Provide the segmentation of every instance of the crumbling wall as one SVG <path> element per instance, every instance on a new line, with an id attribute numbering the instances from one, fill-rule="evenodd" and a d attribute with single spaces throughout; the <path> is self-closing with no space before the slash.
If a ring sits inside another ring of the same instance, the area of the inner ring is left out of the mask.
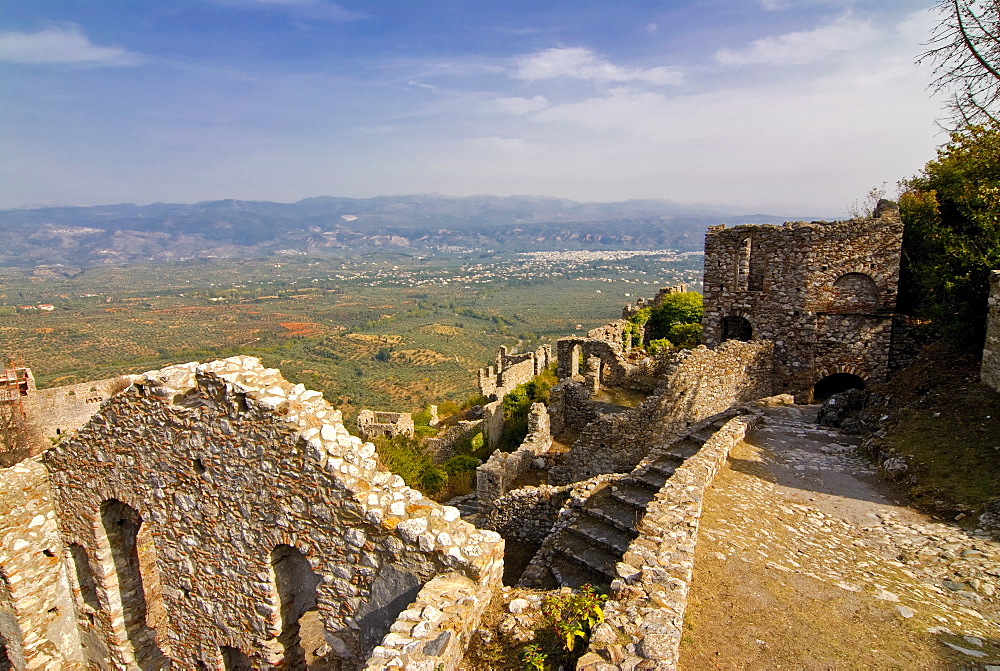
<path id="1" fill-rule="evenodd" d="M 53 498 L 44 467 L 33 459 L 26 459 L 10 468 L 0 469 L 0 640 L 4 645 L 8 660 L 14 669 L 86 669 L 89 664 L 96 668 L 105 668 L 100 649 L 91 649 L 88 658 L 81 643 L 71 577 L 67 569 L 67 551 L 59 535 Z M 82 613 L 80 625 L 86 629 L 88 621 Z"/>
<path id="2" fill-rule="evenodd" d="M 560 484 L 583 480 L 598 474 L 630 471 L 656 446 L 665 444 L 677 437 L 689 426 L 705 418 L 745 402 L 769 396 L 773 393 L 773 344 L 767 341 L 740 342 L 730 340 L 714 351 L 701 347 L 694 350 L 683 350 L 673 355 L 660 388 L 639 406 L 618 414 L 603 416 L 585 427 L 569 452 L 564 455 L 559 465 L 550 470 L 549 483 Z"/>
<path id="3" fill-rule="evenodd" d="M 503 346 L 499 347 L 496 354 L 494 366 L 481 369 L 478 374 L 478 384 L 481 395 L 494 400 L 500 400 L 516 386 L 527 382 L 540 373 L 549 365 L 551 358 L 551 346 L 542 344 L 536 351 L 522 354 L 508 354 L 507 348 Z"/>
<path id="4" fill-rule="evenodd" d="M 493 453 L 488 461 L 477 468 L 477 496 L 480 513 L 488 513 L 493 510 L 495 500 L 503 496 L 529 469 L 537 467 L 534 462 L 543 454 L 549 451 L 552 444 L 552 438 L 548 413 L 544 404 L 533 402 L 528 417 L 528 433 L 516 451 L 505 454 L 498 450 Z"/>
<path id="5" fill-rule="evenodd" d="M 128 376 L 119 377 L 32 391 L 24 398 L 24 406 L 31 428 L 39 437 L 47 439 L 59 439 L 64 435 L 82 427 L 100 408 L 102 403 L 123 386 L 128 385 Z"/>
<path id="6" fill-rule="evenodd" d="M 995 270 L 990 273 L 990 291 L 988 301 L 988 310 L 986 339 L 983 352 L 981 368 L 981 381 L 995 390 L 1000 391 L 1000 271 Z"/>
<path id="7" fill-rule="evenodd" d="M 545 540 L 565 503 L 569 497 L 572 485 L 555 486 L 542 485 L 523 487 L 509 491 L 494 501 L 494 505 L 482 527 L 498 532 L 507 542 L 514 541 L 531 544 L 540 544 Z"/>
<path id="8" fill-rule="evenodd" d="M 376 437 L 386 437 L 391 438 L 399 436 L 413 437 L 415 433 L 415 426 L 411 413 L 382 412 L 364 409 L 359 414 L 355 423 L 363 440 L 371 440 Z"/>
<path id="9" fill-rule="evenodd" d="M 893 315 L 896 305 L 903 226 L 896 206 L 883 200 L 874 219 L 833 222 L 791 222 L 779 227 L 770 225 L 710 226 L 705 239 L 703 343 L 712 348 L 729 339 L 765 339 L 775 342 L 775 371 L 780 390 L 795 394 L 797 401 L 811 401 L 813 385 L 827 375 L 847 372 L 867 380 L 881 380 L 889 374 Z"/>
<path id="10" fill-rule="evenodd" d="M 439 437 L 427 440 L 426 448 L 432 455 L 435 463 L 442 464 L 455 455 L 457 446 L 461 443 L 468 440 L 477 432 L 483 429 L 484 419 L 477 420 L 463 420 L 450 427 Z"/>
<path id="11" fill-rule="evenodd" d="M 399 615 L 434 576 L 455 572 L 489 592 L 501 583 L 503 541 L 494 532 L 481 532 L 461 520 L 456 509 L 431 502 L 377 464 L 374 446 L 350 435 L 321 394 L 290 383 L 249 356 L 202 364 L 187 364 L 145 374 L 130 390 L 111 398 L 85 426 L 44 456 L 58 504 L 63 539 L 76 548 L 77 573 L 92 575 L 95 627 L 108 649 L 108 664 L 123 667 L 161 654 L 181 668 L 222 668 L 224 655 L 264 667 L 295 659 L 341 659 L 347 668 L 359 667 Z M 118 558 L 132 554 L 138 577 L 126 591 Z M 290 573 L 278 570 L 277 561 L 301 555 L 308 563 Z M 286 604 L 277 584 L 292 575 L 294 607 Z M 131 532 L 132 544 L 127 533 L 110 533 L 117 516 Z"/>

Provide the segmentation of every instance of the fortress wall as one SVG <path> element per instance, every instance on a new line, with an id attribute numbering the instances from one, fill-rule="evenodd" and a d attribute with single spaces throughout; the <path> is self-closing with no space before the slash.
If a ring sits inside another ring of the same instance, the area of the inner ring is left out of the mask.
<path id="1" fill-rule="evenodd" d="M 551 360 L 551 346 L 542 344 L 535 352 L 508 355 L 506 347 L 501 346 L 496 353 L 495 365 L 487 368 L 480 369 L 478 376 L 478 381 L 480 392 L 483 396 L 500 400 L 516 386 L 527 382 L 544 370 L 549 364 Z"/>
<path id="2" fill-rule="evenodd" d="M 92 649 L 92 659 L 86 659 L 77 627 L 77 610 L 73 596 L 73 583 L 67 568 L 66 549 L 59 535 L 53 498 L 44 467 L 33 459 L 26 459 L 11 467 L 0 470 L 0 636 L 9 666 L 4 666 L 4 656 L 0 653 L 0 667 L 17 669 L 34 668 L 85 669 L 89 661 L 97 668 L 104 668 L 99 649 Z M 86 625 L 86 619 L 81 613 L 81 624 Z"/>
<path id="3" fill-rule="evenodd" d="M 45 439 L 57 439 L 81 427 L 99 410 L 102 403 L 110 397 L 115 385 L 119 383 L 118 378 L 101 380 L 32 391 L 23 399 L 25 411 L 30 425 L 39 437 Z M 47 448 L 47 444 L 39 447 Z"/>
<path id="4" fill-rule="evenodd" d="M 981 381 L 995 390 L 1000 391 L 1000 271 L 995 270 L 990 273 L 990 292 L 988 300 L 988 310 L 986 339 L 983 353 L 981 369 Z"/>
<path id="5" fill-rule="evenodd" d="M 503 541 L 494 532 L 480 531 L 460 520 L 458 510 L 430 501 L 377 464 L 374 446 L 351 436 L 321 394 L 290 383 L 251 357 L 235 357 L 202 365 L 187 364 L 145 374 L 132 388 L 111 398 L 80 432 L 51 449 L 44 458 L 58 503 L 63 541 L 79 545 L 76 571 L 94 576 L 95 626 L 109 649 L 109 663 L 120 666 L 168 659 L 181 668 L 220 668 L 233 662 L 296 667 L 316 657 L 343 659 L 347 669 L 359 666 L 428 581 L 441 574 L 458 573 L 487 593 L 501 585 Z M 295 624 L 300 624 L 303 643 L 296 643 Z M 475 608 L 467 603 L 469 621 L 475 620 Z"/>
<path id="6" fill-rule="evenodd" d="M 693 573 L 695 548 L 704 496 L 719 470 L 725 466 L 730 450 L 743 439 L 758 418 L 752 415 L 744 415 L 731 420 L 715 433 L 695 455 L 686 460 L 667 481 L 650 504 L 638 528 L 639 536 L 632 541 L 617 568 L 620 579 L 613 582 L 610 597 L 604 608 L 605 620 L 594 629 L 587 653 L 580 660 L 576 669 L 583 671 L 604 671 L 639 668 L 676 669 L 688 592 Z"/>
<path id="7" fill-rule="evenodd" d="M 494 505 L 487 517 L 484 527 L 496 531 L 508 542 L 541 543 L 548 537 L 560 512 L 570 495 L 571 485 L 556 486 L 543 485 L 523 487 L 509 491 L 494 501 Z"/>
<path id="8" fill-rule="evenodd" d="M 771 395 L 773 382 L 772 361 L 774 346 L 770 341 L 728 341 L 714 351 L 701 347 L 676 353 L 665 374 L 665 380 L 657 392 L 637 407 L 618 414 L 603 416 L 585 427 L 569 452 L 565 454 L 560 464 L 549 471 L 549 483 L 562 484 L 587 479 L 599 473 L 629 472 L 655 447 L 666 444 L 680 435 L 689 426 L 705 418 L 739 404 Z"/>
<path id="9" fill-rule="evenodd" d="M 518 449 L 511 453 L 505 454 L 498 450 L 493 453 L 488 461 L 477 468 L 477 496 L 480 512 L 485 514 L 493 510 L 495 500 L 507 493 L 512 485 L 534 466 L 534 462 L 539 456 L 548 452 L 552 444 L 552 438 L 548 413 L 544 404 L 533 402 L 528 417 L 528 432 Z"/>

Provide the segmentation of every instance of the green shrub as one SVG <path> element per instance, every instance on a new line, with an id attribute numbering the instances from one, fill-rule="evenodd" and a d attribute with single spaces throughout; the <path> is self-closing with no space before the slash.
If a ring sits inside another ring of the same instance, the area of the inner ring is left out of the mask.
<path id="1" fill-rule="evenodd" d="M 450 458 L 445 462 L 444 467 L 449 476 L 453 476 L 460 472 L 475 470 L 479 463 L 479 459 L 469 454 L 459 454 Z"/>

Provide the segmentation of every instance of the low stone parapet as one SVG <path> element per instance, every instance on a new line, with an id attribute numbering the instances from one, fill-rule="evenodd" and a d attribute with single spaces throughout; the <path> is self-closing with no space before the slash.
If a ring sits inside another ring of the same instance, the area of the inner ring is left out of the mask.
<path id="1" fill-rule="evenodd" d="M 413 603 L 399 615 L 382 641 L 374 650 L 364 667 L 365 671 L 375 671 L 383 669 L 405 669 L 409 671 L 450 671 L 458 668 L 472 635 L 476 630 L 493 593 L 501 587 L 502 563 L 499 568 L 483 578 L 478 583 L 459 573 L 450 573 L 437 576 L 422 587 Z"/>

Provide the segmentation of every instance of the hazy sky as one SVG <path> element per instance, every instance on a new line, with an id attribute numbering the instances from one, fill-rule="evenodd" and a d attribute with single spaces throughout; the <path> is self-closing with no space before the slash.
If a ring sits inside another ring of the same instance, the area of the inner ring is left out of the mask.
<path id="1" fill-rule="evenodd" d="M 913 64 L 935 21 L 930 0 L 383 0 L 330 2 L 321 0 L 0 0 L 0 208 L 58 204 L 182 202 L 227 198 L 290 201 L 314 195 L 367 196 L 423 192 L 551 195 L 593 201 L 660 197 L 686 203 L 725 203 L 756 212 L 838 215 L 875 185 L 911 176 L 945 139 L 934 122 L 942 109 L 926 90 L 930 72 Z"/>

